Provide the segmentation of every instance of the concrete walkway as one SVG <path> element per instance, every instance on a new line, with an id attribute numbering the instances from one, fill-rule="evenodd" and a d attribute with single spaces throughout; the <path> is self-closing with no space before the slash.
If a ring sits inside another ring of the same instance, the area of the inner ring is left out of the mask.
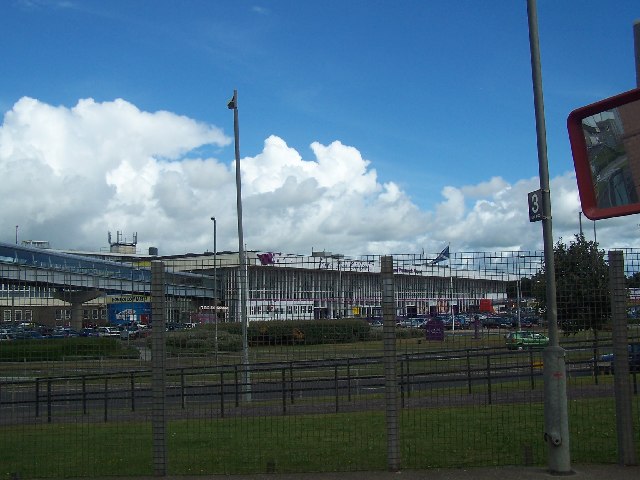
<path id="1" fill-rule="evenodd" d="M 118 477 L 118 480 L 151 480 L 161 478 L 169 480 L 336 480 L 512 480 L 546 480 L 560 477 L 581 480 L 640 480 L 640 467 L 636 466 L 627 467 L 615 465 L 574 465 L 572 474 L 566 475 L 555 475 L 540 467 L 499 467 L 447 469 L 407 470 L 396 472 L 351 472 L 271 474 L 237 475 L 174 476 L 160 477 Z"/>

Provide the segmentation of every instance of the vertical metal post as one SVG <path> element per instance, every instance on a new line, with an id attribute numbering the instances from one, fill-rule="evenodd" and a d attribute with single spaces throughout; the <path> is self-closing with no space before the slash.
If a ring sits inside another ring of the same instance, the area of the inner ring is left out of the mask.
<path id="1" fill-rule="evenodd" d="M 386 427 L 387 439 L 387 466 L 389 471 L 399 471 L 401 461 L 399 443 L 399 409 L 397 367 L 395 322 L 396 313 L 395 302 L 395 291 L 393 269 L 393 256 L 382 256 L 381 261 L 383 331 L 384 362 L 385 384 Z"/>
<path id="2" fill-rule="evenodd" d="M 628 341 L 626 310 L 626 297 L 627 293 L 624 272 L 624 259 L 622 251 L 609 251 L 608 255 L 609 259 L 613 345 L 614 357 L 614 378 L 618 451 L 618 462 L 622 465 L 637 465 L 637 460 L 634 436 L 631 385 L 629 372 Z"/>
<path id="3" fill-rule="evenodd" d="M 225 407 L 224 388 L 225 384 L 224 379 L 224 371 L 221 371 L 220 374 L 220 417 L 224 419 L 225 413 Z"/>
<path id="4" fill-rule="evenodd" d="M 167 423 L 166 400 L 166 347 L 165 343 L 166 315 L 165 282 L 165 270 L 164 263 L 160 261 L 151 261 L 152 333 L 152 443 L 154 476 L 165 476 L 167 472 Z"/>
<path id="5" fill-rule="evenodd" d="M 467 348 L 466 354 L 467 372 L 468 393 L 470 396 L 472 393 L 472 386 L 471 371 L 470 356 L 470 352 Z"/>
<path id="6" fill-rule="evenodd" d="M 542 198 L 543 221 L 542 219 L 545 266 L 546 294 L 546 312 L 549 329 L 550 345 L 544 351 L 545 440 L 548 446 L 548 468 L 553 473 L 571 473 L 566 382 L 565 350 L 559 346 L 557 316 L 555 272 L 548 165 L 546 135 L 538 29 L 536 0 L 527 0 L 528 19 L 536 125 L 540 183 Z"/>
<path id="7" fill-rule="evenodd" d="M 185 388 L 185 383 L 184 368 L 180 369 L 180 387 L 181 405 L 181 409 L 185 409 L 186 400 L 185 397 L 185 392 L 186 386 Z"/>
<path id="8" fill-rule="evenodd" d="M 87 397 L 86 382 L 86 378 L 83 374 L 82 379 L 82 402 L 83 414 L 87 414 Z"/>
<path id="9" fill-rule="evenodd" d="M 335 402 L 335 412 L 338 413 L 339 411 L 339 385 L 338 368 L 338 364 L 334 365 L 334 380 Z"/>
<path id="10" fill-rule="evenodd" d="M 35 417 L 39 417 L 39 411 L 40 383 L 40 379 L 36 377 L 35 382 Z"/>
<path id="11" fill-rule="evenodd" d="M 52 418 L 52 390 L 51 379 L 47 379 L 47 422 L 51 424 Z"/>
<path id="12" fill-rule="evenodd" d="M 283 415 L 286 415 L 287 411 L 286 399 L 287 395 L 286 380 L 286 372 L 285 368 L 281 368 L 281 383 L 282 405 L 282 409 Z"/>
<path id="13" fill-rule="evenodd" d="M 491 364 L 490 355 L 487 355 L 486 358 L 487 381 L 487 394 L 488 404 L 491 405 L 492 403 L 492 389 L 491 368 Z"/>
<path id="14" fill-rule="evenodd" d="M 109 397 L 108 392 L 109 394 L 108 385 L 108 376 L 106 376 L 104 380 L 103 401 L 103 421 L 106 423 L 108 420 L 108 407 Z"/>
<path id="15" fill-rule="evenodd" d="M 238 103 L 237 90 L 234 90 L 233 99 L 227 104 L 228 108 L 233 110 L 234 114 L 235 165 L 236 183 L 236 194 L 239 255 L 239 307 L 240 321 L 242 322 L 243 354 L 242 356 L 243 370 L 242 388 L 246 402 L 251 400 L 248 346 L 248 321 L 246 309 L 247 309 L 247 268 L 246 255 L 244 246 L 243 231 L 241 181 L 239 135 Z"/>
<path id="16" fill-rule="evenodd" d="M 131 412 L 135 411 L 135 379 L 133 371 L 130 375 L 130 382 L 131 402 Z"/>
<path id="17" fill-rule="evenodd" d="M 214 344 L 215 351 L 215 361 L 216 367 L 218 364 L 218 352 L 219 348 L 218 341 L 218 317 L 217 282 L 217 222 L 215 217 L 211 217 L 214 227 L 214 263 L 213 274 L 214 278 L 213 289 L 214 318 L 215 338 L 214 337 L 215 345 Z"/>

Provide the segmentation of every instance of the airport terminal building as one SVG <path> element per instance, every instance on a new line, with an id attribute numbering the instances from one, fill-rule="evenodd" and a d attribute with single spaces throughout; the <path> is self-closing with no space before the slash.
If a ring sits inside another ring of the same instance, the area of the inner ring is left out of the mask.
<path id="1" fill-rule="evenodd" d="M 153 248 L 146 254 L 137 254 L 134 245 L 112 244 L 109 252 L 72 252 L 49 249 L 47 245 L 25 242 L 21 245 L 0 244 L 0 313 L 3 322 L 31 322 L 49 325 L 77 324 L 81 315 L 83 324 L 112 324 L 115 318 L 143 322 L 148 319 L 150 295 L 150 267 L 152 261 L 162 261 L 166 271 L 177 279 L 168 304 L 168 316 L 170 322 L 209 322 L 218 316 L 219 321 L 235 322 L 241 319 L 242 279 L 238 252 L 209 252 L 162 256 Z M 329 252 L 313 252 L 309 255 L 289 254 L 274 252 L 248 251 L 246 257 L 246 313 L 248 320 L 335 319 L 349 317 L 372 319 L 381 316 L 381 256 L 369 255 L 353 258 Z M 497 269 L 478 268 L 478 254 L 452 256 L 443 261 L 417 254 L 393 255 L 397 317 L 414 317 L 453 311 L 469 313 L 490 310 L 491 306 L 506 301 L 508 283 L 514 277 Z M 187 287 L 176 286 L 184 280 Z M 73 278 L 74 284 L 64 286 Z M 79 271 L 83 278 L 75 278 Z"/>

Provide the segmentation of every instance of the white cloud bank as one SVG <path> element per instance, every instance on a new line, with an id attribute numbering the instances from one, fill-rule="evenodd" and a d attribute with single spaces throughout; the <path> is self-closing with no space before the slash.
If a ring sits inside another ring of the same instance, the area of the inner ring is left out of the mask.
<path id="1" fill-rule="evenodd" d="M 194 157 L 204 147 L 232 158 L 232 139 L 217 128 L 168 112 L 144 112 L 124 100 L 98 103 L 90 99 L 80 100 L 74 108 L 55 107 L 25 96 L 6 113 L 0 131 L 0 191 L 4 207 L 0 222 L 0 240 L 11 243 L 18 224 L 20 240 L 48 240 L 54 248 L 93 250 L 107 247 L 107 232 L 121 231 L 128 240 L 137 231 L 140 251 L 155 245 L 163 255 L 213 250 L 212 214 L 217 217 L 218 249 L 237 250 L 235 167 L 232 161 Z M 538 188 L 537 177 L 510 184 L 498 176 L 475 185 L 444 187 L 441 202 L 430 211 L 421 210 L 395 182 L 380 182 L 374 168 L 356 149 L 336 141 L 329 145 L 311 144 L 314 159 L 305 159 L 276 135 L 266 138 L 262 153 L 241 159 L 244 227 L 244 239 L 249 249 L 308 254 L 314 249 L 345 253 L 349 255 L 438 252 L 449 242 L 453 251 L 539 249 L 542 243 L 541 224 L 528 221 L 527 193 Z M 555 237 L 571 238 L 578 229 L 579 200 L 572 172 L 553 179 L 551 187 Z M 598 240 L 604 248 L 636 245 L 638 223 L 628 217 L 598 223 Z M 583 218 L 585 233 L 591 233 L 591 223 Z"/>

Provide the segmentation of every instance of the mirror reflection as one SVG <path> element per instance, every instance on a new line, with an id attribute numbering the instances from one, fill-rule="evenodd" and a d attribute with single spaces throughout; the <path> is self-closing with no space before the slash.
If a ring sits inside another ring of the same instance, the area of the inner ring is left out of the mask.
<path id="1" fill-rule="evenodd" d="M 582 120 L 582 129 L 585 140 L 595 195 L 598 208 L 606 208 L 633 204 L 639 202 L 640 182 L 640 101 L 635 101 L 625 105 L 589 116 Z"/>

